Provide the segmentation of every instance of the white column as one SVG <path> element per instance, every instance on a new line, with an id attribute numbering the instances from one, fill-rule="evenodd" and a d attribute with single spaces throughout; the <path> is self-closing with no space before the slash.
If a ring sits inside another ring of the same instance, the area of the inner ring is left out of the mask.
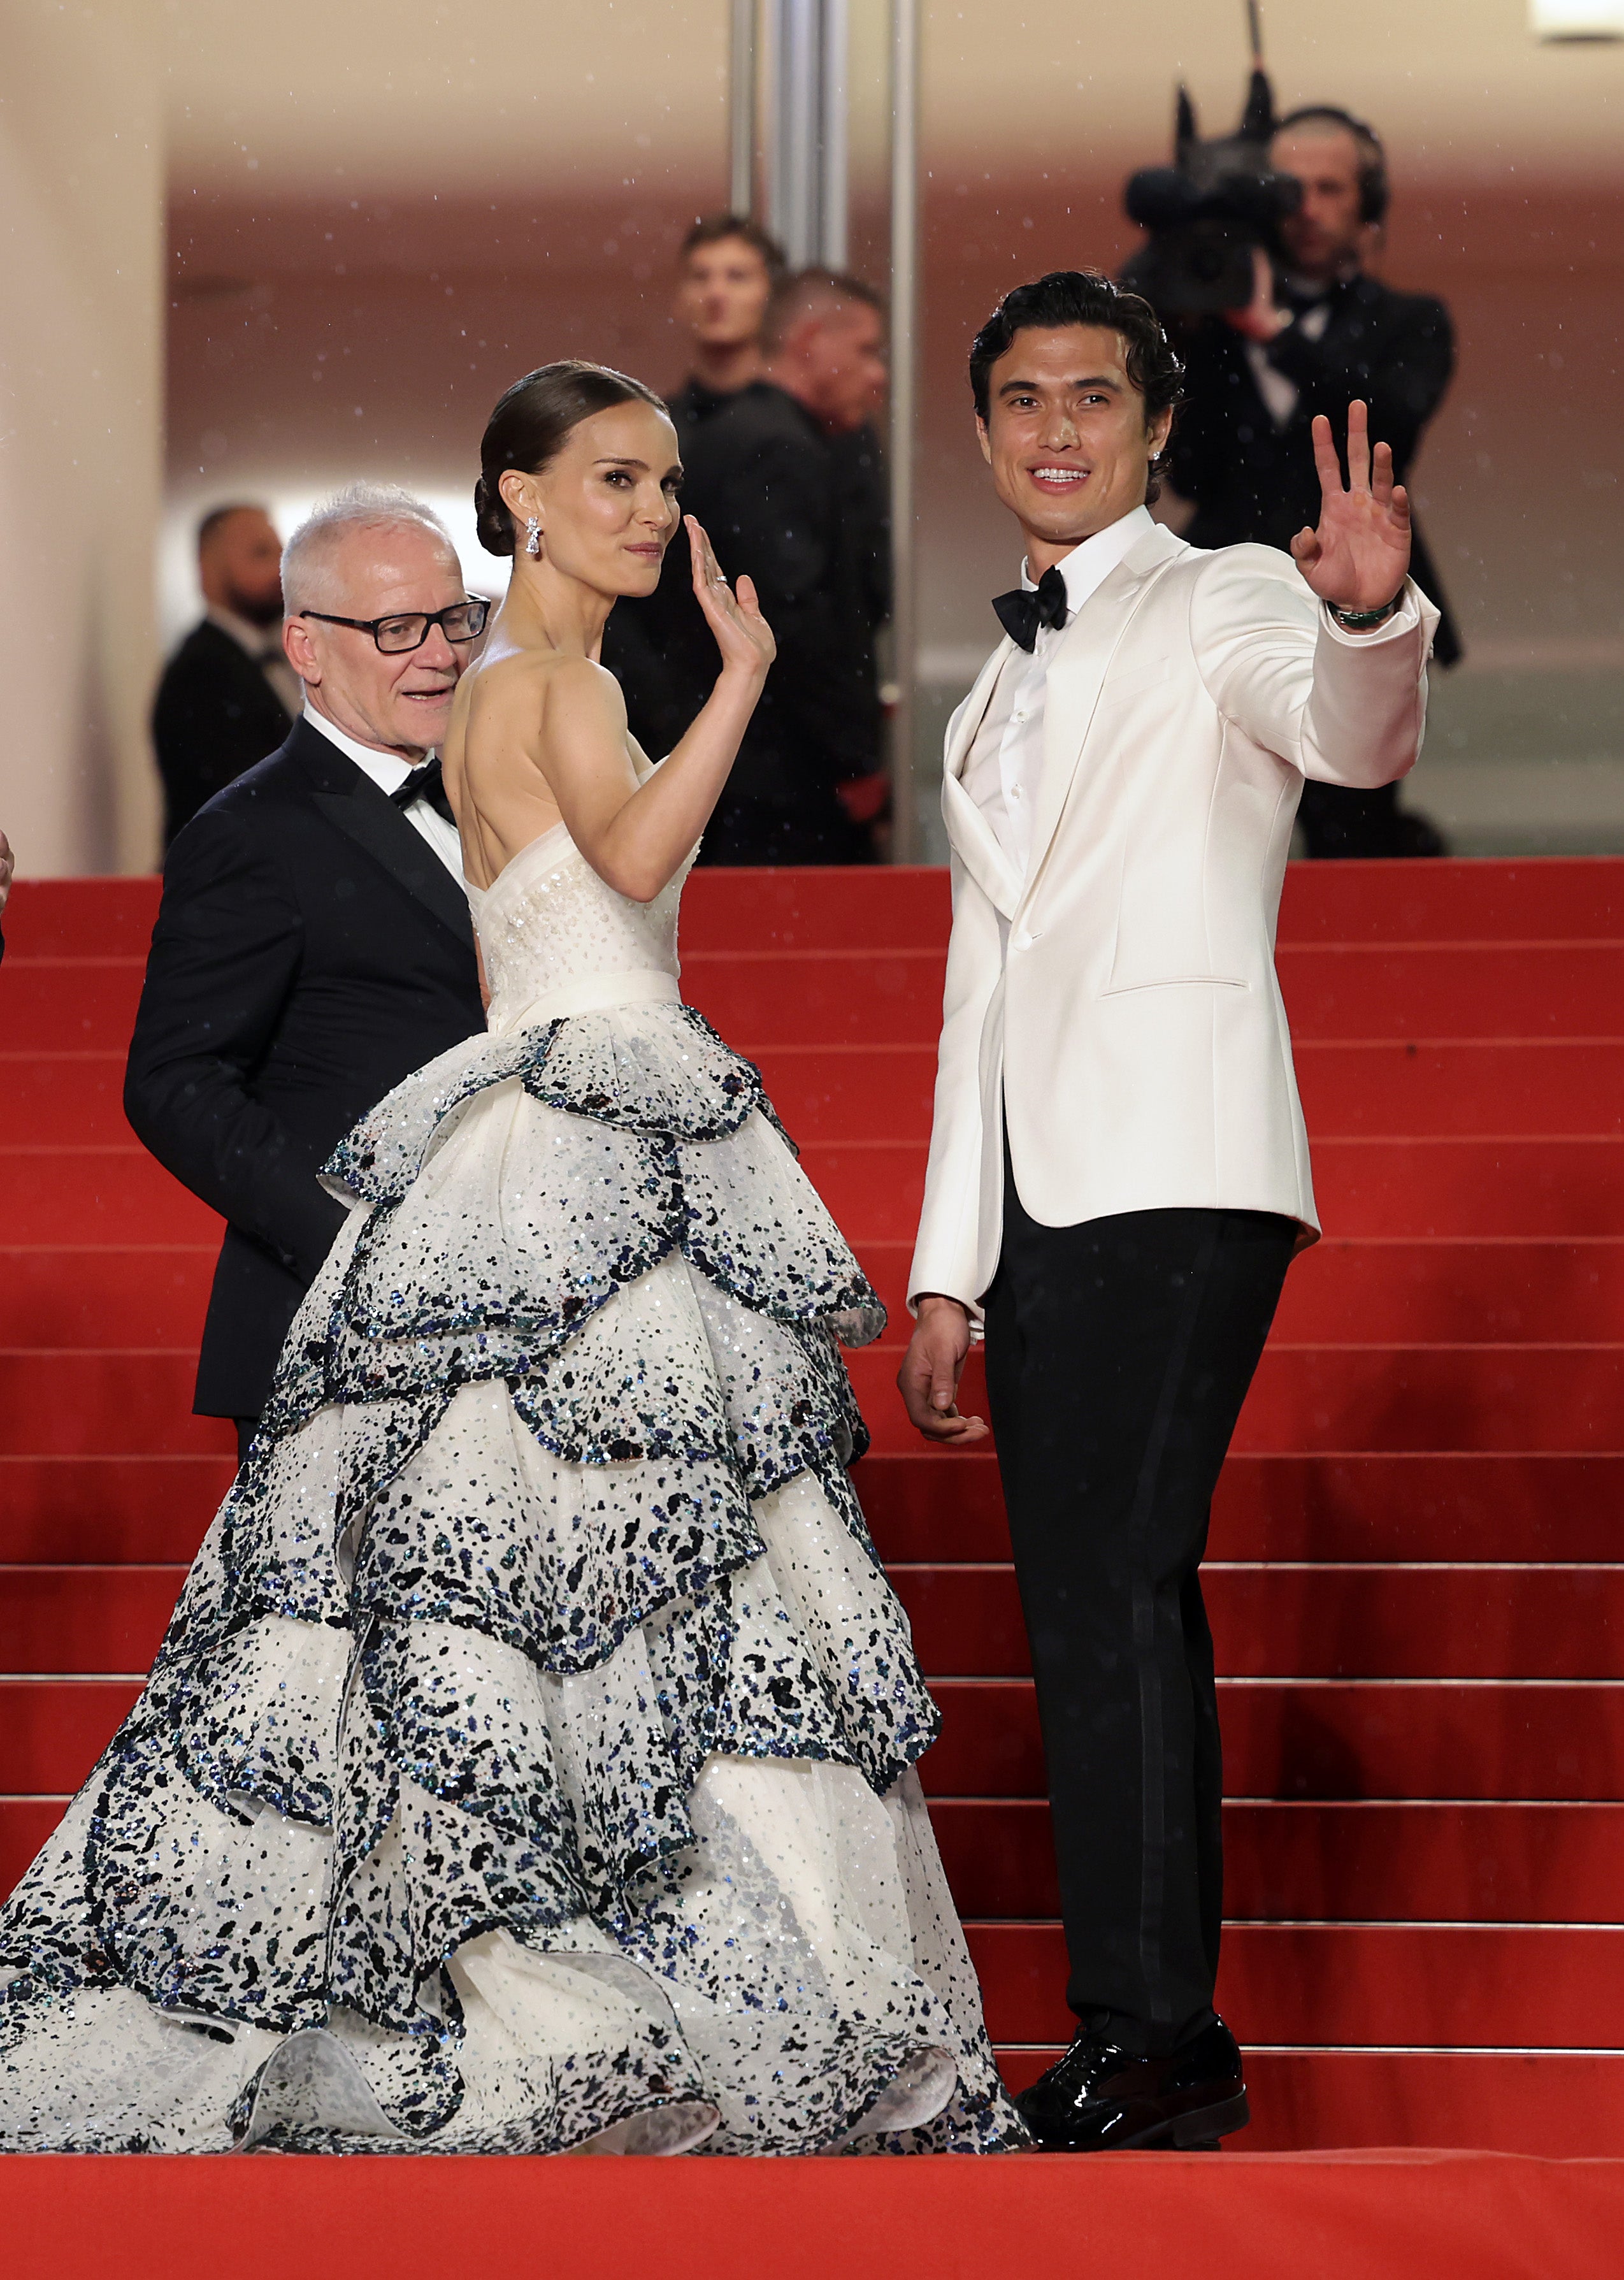
<path id="1" fill-rule="evenodd" d="M 155 552 L 161 489 L 164 227 L 158 13 L 155 0 L 77 0 L 73 8 L 23 7 L 7 11 L 4 81 L 0 83 L 0 639 L 6 694 L 0 729 L 0 815 L 25 876 L 146 870 L 158 859 L 159 801 L 146 728 L 157 664 Z"/>

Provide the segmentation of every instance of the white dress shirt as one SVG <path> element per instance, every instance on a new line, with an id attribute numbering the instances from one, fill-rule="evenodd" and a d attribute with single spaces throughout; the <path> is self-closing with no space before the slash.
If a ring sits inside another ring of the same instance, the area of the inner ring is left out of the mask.
<path id="1" fill-rule="evenodd" d="M 298 717 L 304 699 L 304 688 L 287 658 L 281 643 L 280 620 L 272 631 L 251 624 L 238 614 L 218 605 L 209 605 L 204 618 L 239 645 L 258 665 L 290 720 Z"/>
<path id="2" fill-rule="evenodd" d="M 396 756 L 363 744 L 344 733 L 305 699 L 302 718 L 343 752 L 386 794 L 392 795 L 413 771 L 409 764 Z M 419 797 L 402 810 L 406 820 L 421 836 L 465 892 L 466 888 L 459 837 L 455 828 L 427 802 Z"/>
<path id="3" fill-rule="evenodd" d="M 1043 720 L 1049 660 L 1064 628 L 1039 628 L 1031 654 L 1015 645 L 998 672 L 964 766 L 961 781 L 966 793 L 984 814 L 1003 851 L 1020 874 L 1025 875 L 1030 853 L 1032 807 L 1042 759 Z M 1147 508 L 1140 506 L 1079 544 L 1058 564 L 1066 587 L 1066 623 L 1154 525 Z M 1023 562 L 1020 584 L 1030 592 L 1035 585 Z"/>

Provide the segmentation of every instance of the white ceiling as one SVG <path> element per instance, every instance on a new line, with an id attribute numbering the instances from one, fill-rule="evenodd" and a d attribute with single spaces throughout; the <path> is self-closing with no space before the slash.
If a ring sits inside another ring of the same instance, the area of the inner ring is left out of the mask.
<path id="1" fill-rule="evenodd" d="M 720 176 L 725 126 L 727 0 L 163 0 L 172 183 L 263 198 L 330 192 L 340 185 L 461 193 L 520 177 L 644 190 Z M 1283 100 L 1334 99 L 1373 118 L 1405 171 L 1505 178 L 1511 170 L 1619 172 L 1624 126 L 1624 45 L 1541 45 L 1528 31 L 1527 0 L 1266 0 L 1266 35 Z M 1185 73 L 1212 125 L 1227 123 L 1237 104 L 1245 67 L 1239 0 L 936 0 L 924 19 L 926 158 L 938 173 L 1058 169 L 1158 155 L 1166 143 L 1173 84 Z M 876 163 L 884 116 L 884 0 L 851 0 L 855 127 L 859 165 Z"/>

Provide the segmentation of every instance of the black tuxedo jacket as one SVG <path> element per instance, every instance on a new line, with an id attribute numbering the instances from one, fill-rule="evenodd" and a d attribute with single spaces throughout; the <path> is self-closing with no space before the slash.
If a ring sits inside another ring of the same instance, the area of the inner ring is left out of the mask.
<path id="1" fill-rule="evenodd" d="M 1277 428 L 1258 389 L 1243 339 L 1219 318 L 1181 328 L 1178 346 L 1186 361 L 1186 400 L 1177 413 L 1170 449 L 1169 480 L 1197 512 L 1182 535 L 1201 549 L 1252 541 L 1285 550 L 1298 529 L 1318 524 L 1320 492 L 1312 457 L 1311 422 L 1318 412 L 1328 417 L 1339 451 L 1345 451 L 1347 406 L 1355 397 L 1368 402 L 1371 438 L 1389 443 L 1398 480 L 1405 481 L 1425 428 L 1445 393 L 1454 368 L 1454 334 L 1445 304 L 1434 297 L 1400 293 L 1367 276 L 1357 275 L 1332 289 L 1326 329 L 1316 342 L 1293 324 L 1269 344 L 1267 359 L 1299 391 L 1295 411 L 1284 428 Z M 1412 538 L 1412 574 L 1443 612 L 1434 652 L 1445 666 L 1461 655 L 1459 638 L 1432 559 L 1417 530 Z"/>
<path id="2" fill-rule="evenodd" d="M 318 1182 L 318 1167 L 358 1119 L 404 1076 L 484 1025 L 469 909 L 457 882 L 398 808 L 329 740 L 301 720 L 278 751 L 214 797 L 172 846 L 127 1070 L 125 1111 L 140 1138 L 181 1182 L 228 1221 L 203 1338 L 195 1406 L 199 1413 L 245 1417 L 263 1409 L 285 1333 L 344 1215 Z"/>
<path id="3" fill-rule="evenodd" d="M 729 777 L 727 797 L 781 811 L 841 816 L 833 786 L 882 766 L 882 722 L 875 662 L 875 634 L 889 608 L 886 507 L 877 440 L 868 428 L 851 437 L 828 438 L 796 399 L 774 384 L 761 380 L 725 397 L 692 383 L 671 403 L 685 471 L 681 505 L 708 530 L 725 575 L 750 574 L 778 644 L 778 656 Z M 645 600 L 619 602 L 605 630 L 602 659 L 622 682 L 633 734 L 655 759 L 669 751 L 708 697 L 720 667 L 715 642 L 692 595 L 690 549 L 681 534 L 669 549 L 657 592 Z"/>
<path id="4" fill-rule="evenodd" d="M 185 639 L 165 666 L 155 700 L 151 731 L 165 794 L 165 841 L 166 844 L 212 796 L 281 744 L 289 731 L 289 717 L 261 666 L 227 631 L 205 619 Z"/>

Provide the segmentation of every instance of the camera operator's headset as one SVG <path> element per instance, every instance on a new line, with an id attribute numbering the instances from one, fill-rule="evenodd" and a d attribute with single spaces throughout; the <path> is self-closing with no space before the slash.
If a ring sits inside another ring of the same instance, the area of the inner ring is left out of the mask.
<path id="1" fill-rule="evenodd" d="M 1316 120 L 1343 127 L 1352 135 L 1360 151 L 1359 185 L 1361 221 L 1371 226 L 1384 222 L 1391 196 L 1384 150 L 1381 139 L 1367 123 L 1339 106 L 1319 104 L 1301 106 L 1278 121 L 1275 134 Z"/>

